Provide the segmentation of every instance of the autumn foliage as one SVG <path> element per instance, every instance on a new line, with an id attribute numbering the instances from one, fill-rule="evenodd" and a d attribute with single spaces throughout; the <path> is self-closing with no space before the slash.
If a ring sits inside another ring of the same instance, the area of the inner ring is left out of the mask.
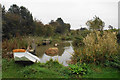
<path id="1" fill-rule="evenodd" d="M 79 56 L 78 60 L 81 62 L 98 62 L 96 63 L 102 62 L 102 63 L 106 61 L 104 60 L 112 60 L 112 58 L 115 54 L 116 56 L 118 52 L 118 45 L 116 36 L 117 34 L 116 32 L 104 31 L 102 32 L 98 31 L 94 31 L 92 32 L 86 36 L 83 40 L 84 44 L 85 44 L 84 48 L 79 51 L 75 51 L 75 55 L 72 56 L 74 56 L 78 55 Z"/>

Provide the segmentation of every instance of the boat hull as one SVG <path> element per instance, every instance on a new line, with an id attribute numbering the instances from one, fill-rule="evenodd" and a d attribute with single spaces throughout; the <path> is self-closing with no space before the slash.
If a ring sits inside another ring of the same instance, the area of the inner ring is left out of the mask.
<path id="1" fill-rule="evenodd" d="M 36 62 L 40 62 L 40 59 L 36 56 L 28 52 L 15 52 L 14 55 L 14 60 L 17 61 L 29 61 Z"/>

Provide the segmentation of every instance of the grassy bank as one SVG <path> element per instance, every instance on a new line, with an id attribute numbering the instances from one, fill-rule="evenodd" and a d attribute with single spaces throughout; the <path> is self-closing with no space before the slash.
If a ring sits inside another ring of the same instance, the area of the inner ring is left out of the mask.
<path id="1" fill-rule="evenodd" d="M 14 38 L 10 40 L 3 42 L 3 50 L 4 52 L 2 53 L 3 55 L 4 56 L 2 65 L 3 69 L 2 68 L 3 73 L 2 77 L 5 78 L 120 78 L 120 68 L 119 61 L 120 63 L 119 52 L 120 47 L 117 43 L 116 35 L 112 33 L 110 31 L 109 35 L 105 32 L 106 33 L 105 35 L 108 36 L 105 40 L 103 35 L 103 39 L 101 36 L 96 37 L 100 40 L 98 40 L 97 41 L 95 36 L 90 34 L 85 38 L 81 39 L 83 38 L 76 37 L 75 40 L 76 41 L 73 41 L 73 45 L 75 50 L 75 55 L 73 55 L 73 61 L 75 61 L 73 65 L 71 65 L 67 67 L 64 66 L 55 61 L 50 61 L 46 63 L 37 63 L 26 65 L 28 64 L 19 64 L 14 62 L 13 57 L 7 57 L 9 53 L 7 52 L 11 52 L 13 49 L 17 48 L 21 48 L 27 46 L 29 42 L 31 42 L 33 38 L 35 40 L 36 44 L 40 44 L 41 45 L 37 46 L 37 51 L 35 52 L 43 52 L 40 54 L 44 53 L 44 51 L 50 47 L 54 47 L 54 44 L 57 43 L 60 45 L 57 47 L 61 49 L 58 49 L 62 52 L 61 48 L 62 49 L 65 46 L 69 46 L 69 44 L 62 44 L 62 42 L 70 39 L 64 39 L 67 37 L 62 36 L 51 38 L 53 37 L 49 37 L 52 41 L 52 43 L 46 46 L 47 45 L 42 45 L 42 40 L 47 39 L 48 39 L 49 38 L 42 37 L 29 36 L 20 38 Z M 83 63 L 87 64 L 86 65 L 84 69 Z M 114 36 L 110 37 L 109 37 L 111 34 Z M 100 34 L 99 32 L 95 34 Z M 78 65 L 75 64 L 76 62 Z M 22 43 L 23 41 L 24 43 L 24 44 Z M 83 68 L 81 67 L 82 65 L 83 67 Z M 90 41 L 92 40 L 93 42 Z M 110 41 L 112 42 L 107 42 Z M 94 34 L 93 32 L 92 34 Z M 75 39 L 71 39 L 73 40 Z M 86 47 L 85 45 L 86 43 Z M 40 56 L 39 54 L 38 56 Z M 94 44 L 91 44 L 92 43 Z M 101 46 L 102 45 L 104 46 Z"/>
<path id="2" fill-rule="evenodd" d="M 89 67 L 88 71 L 89 69 L 89 73 L 83 76 L 83 78 L 120 78 L 120 70 L 119 70 L 115 68 L 107 67 L 99 65 L 95 66 L 97 65 L 91 64 L 90 63 Z"/>
<path id="3" fill-rule="evenodd" d="M 13 59 L 9 60 L 9 61 L 5 59 L 3 59 L 2 73 L 2 77 L 5 78 L 79 78 L 77 77 L 82 78 L 120 78 L 120 71 L 118 69 L 107 67 L 98 66 L 93 64 L 88 64 L 88 70 L 87 74 L 83 75 L 83 76 L 71 73 L 70 69 L 68 68 L 70 67 L 65 67 L 57 62 L 53 61 L 49 61 L 49 62 L 42 64 L 44 63 L 36 63 L 27 65 L 25 64 L 15 63 Z"/>
<path id="4" fill-rule="evenodd" d="M 56 62 L 52 62 L 52 61 L 45 64 L 38 63 L 26 65 L 26 64 L 15 63 L 13 59 L 9 61 L 5 59 L 3 59 L 3 70 L 1 71 L 3 71 L 2 75 L 3 73 L 2 77 L 5 78 L 65 78 L 69 77 L 66 73 L 62 73 L 66 70 L 67 70 L 67 67 L 64 67 Z"/>

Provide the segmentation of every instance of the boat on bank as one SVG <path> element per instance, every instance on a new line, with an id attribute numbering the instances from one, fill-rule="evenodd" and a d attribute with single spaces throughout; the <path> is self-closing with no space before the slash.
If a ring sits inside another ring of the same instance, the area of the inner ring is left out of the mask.
<path id="1" fill-rule="evenodd" d="M 17 61 L 27 61 L 36 62 L 40 62 L 40 59 L 35 55 L 34 55 L 23 49 L 15 49 L 14 51 L 13 49 L 14 60 Z"/>

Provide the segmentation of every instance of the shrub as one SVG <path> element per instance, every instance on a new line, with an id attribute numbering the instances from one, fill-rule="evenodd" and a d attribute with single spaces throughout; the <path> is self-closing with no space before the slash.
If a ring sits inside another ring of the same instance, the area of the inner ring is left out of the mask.
<path id="1" fill-rule="evenodd" d="M 75 40 L 73 42 L 73 46 L 78 47 L 84 46 L 83 39 L 83 37 L 75 37 Z"/>
<path id="2" fill-rule="evenodd" d="M 119 55 L 117 56 L 112 57 L 115 59 L 111 61 L 109 61 L 108 60 L 103 64 L 106 66 L 107 66 L 120 69 L 120 56 Z"/>
<path id="3" fill-rule="evenodd" d="M 61 36 L 61 40 L 70 40 L 73 39 L 69 36 Z"/>
<path id="4" fill-rule="evenodd" d="M 77 55 L 75 54 L 79 55 L 79 58 L 80 62 L 94 62 L 99 63 L 103 62 L 102 63 L 106 61 L 104 60 L 113 60 L 112 56 L 116 56 L 118 52 L 118 47 L 116 35 L 118 33 L 108 31 L 104 31 L 102 32 L 98 31 L 94 31 L 92 32 L 86 36 L 83 40 L 84 44 L 85 44 L 84 49 L 83 49 L 78 52 L 77 50 L 73 56 Z M 78 60 L 77 57 L 76 59 Z"/>
<path id="5" fill-rule="evenodd" d="M 117 41 L 120 45 L 120 31 L 117 35 Z"/>

